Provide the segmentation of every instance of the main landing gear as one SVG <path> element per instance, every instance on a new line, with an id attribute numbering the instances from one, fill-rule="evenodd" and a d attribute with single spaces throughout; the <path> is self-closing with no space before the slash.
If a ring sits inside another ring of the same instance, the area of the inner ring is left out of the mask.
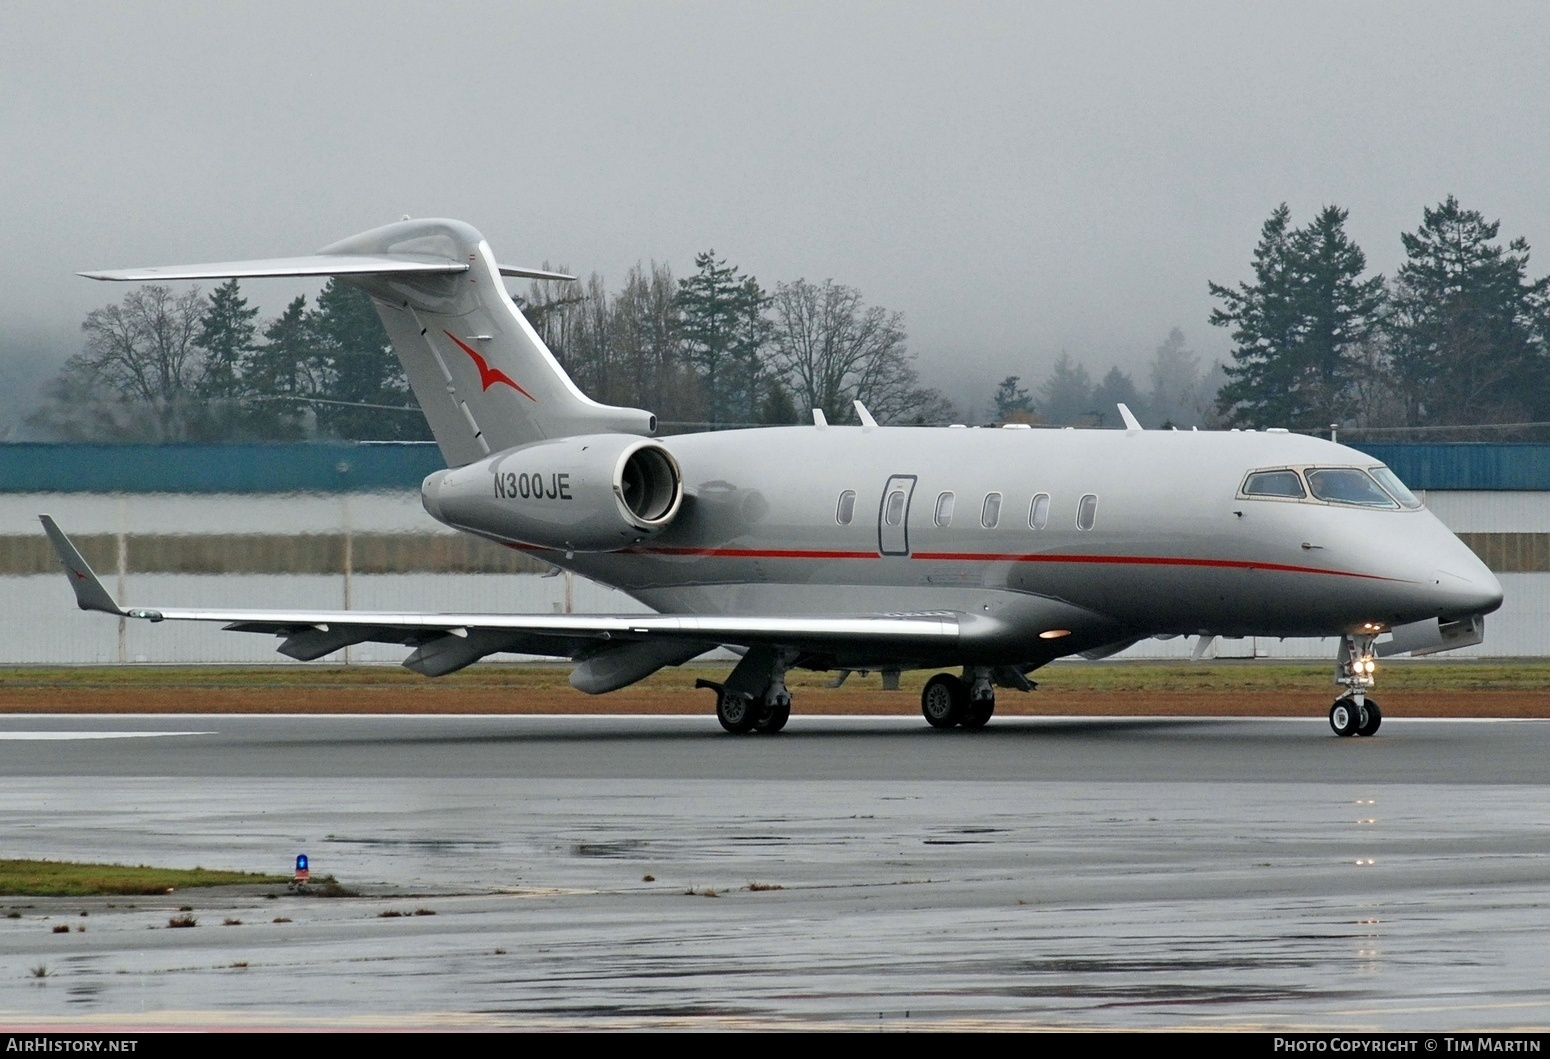
<path id="1" fill-rule="evenodd" d="M 995 685 L 992 679 L 992 671 L 987 667 L 973 667 L 965 670 L 963 679 L 948 673 L 937 674 L 928 681 L 922 693 L 922 714 L 933 728 L 946 729 L 961 727 L 971 730 L 983 728 L 992 717 L 995 707 Z"/>
<path id="2" fill-rule="evenodd" d="M 772 686 L 758 699 L 730 689 L 724 685 L 698 678 L 695 688 L 709 688 L 717 693 L 716 713 L 718 721 L 727 732 L 737 734 L 752 732 L 767 734 L 778 733 L 787 725 L 791 711 L 791 697 L 783 682 Z"/>
<path id="3" fill-rule="evenodd" d="M 1367 690 L 1374 686 L 1376 665 L 1373 652 L 1376 633 L 1364 633 L 1344 636 L 1342 643 L 1341 655 L 1336 667 L 1335 682 L 1347 688 L 1330 708 L 1329 723 L 1337 736 L 1373 736 L 1378 730 L 1383 718 L 1377 702 L 1366 695 Z"/>
<path id="4" fill-rule="evenodd" d="M 709 688 L 717 693 L 716 709 L 718 721 L 727 732 L 735 734 L 757 733 L 776 734 L 786 726 L 791 714 L 791 696 L 784 679 L 787 669 L 796 656 L 795 652 L 757 646 L 750 650 L 733 670 L 725 685 L 698 678 L 695 688 Z"/>

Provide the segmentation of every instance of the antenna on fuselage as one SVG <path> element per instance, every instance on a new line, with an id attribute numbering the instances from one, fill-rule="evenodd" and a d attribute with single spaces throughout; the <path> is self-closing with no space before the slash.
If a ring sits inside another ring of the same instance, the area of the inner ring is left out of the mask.
<path id="1" fill-rule="evenodd" d="M 854 400 L 853 405 L 862 424 L 863 432 L 868 432 L 878 426 L 878 423 L 860 400 Z"/>
<path id="2" fill-rule="evenodd" d="M 826 417 L 822 409 L 814 408 L 812 411 L 813 423 L 816 428 L 822 430 L 827 428 L 828 424 Z"/>
<path id="3" fill-rule="evenodd" d="M 1119 402 L 1117 406 L 1122 419 L 1125 425 L 1127 433 L 1131 433 L 1138 432 L 1144 429 L 1138 420 L 1125 403 Z"/>

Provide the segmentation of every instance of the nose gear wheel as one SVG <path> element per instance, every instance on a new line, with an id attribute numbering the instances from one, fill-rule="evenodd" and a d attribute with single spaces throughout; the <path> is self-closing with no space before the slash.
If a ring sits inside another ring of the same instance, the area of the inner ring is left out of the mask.
<path id="1" fill-rule="evenodd" d="M 1332 730 L 1340 737 L 1359 736 L 1370 736 L 1377 732 L 1382 720 L 1382 714 L 1375 699 L 1365 698 L 1358 704 L 1355 696 L 1338 698 L 1330 709 L 1329 720 Z"/>

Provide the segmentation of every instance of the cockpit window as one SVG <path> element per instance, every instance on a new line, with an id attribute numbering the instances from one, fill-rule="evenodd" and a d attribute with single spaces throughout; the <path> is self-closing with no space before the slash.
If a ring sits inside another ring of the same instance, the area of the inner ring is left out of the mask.
<path id="1" fill-rule="evenodd" d="M 1247 477 L 1243 489 L 1244 495 L 1303 499 L 1306 495 L 1300 476 L 1294 470 L 1279 470 L 1252 473 Z"/>
<path id="2" fill-rule="evenodd" d="M 1370 469 L 1369 473 L 1380 483 L 1386 491 L 1406 509 L 1416 509 L 1422 506 L 1421 500 L 1414 495 L 1387 466 L 1379 466 Z"/>
<path id="3" fill-rule="evenodd" d="M 1368 474 L 1358 468 L 1326 468 L 1308 470 L 1307 476 L 1312 496 L 1322 501 L 1380 508 L 1394 508 L 1398 505 L 1378 485 Z"/>

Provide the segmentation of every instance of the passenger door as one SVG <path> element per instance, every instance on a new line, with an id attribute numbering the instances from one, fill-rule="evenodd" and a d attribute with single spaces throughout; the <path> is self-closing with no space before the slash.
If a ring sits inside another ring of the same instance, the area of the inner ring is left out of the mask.
<path id="1" fill-rule="evenodd" d="M 914 475 L 894 475 L 887 480 L 880 505 L 878 524 L 879 550 L 882 555 L 895 555 L 904 556 L 909 554 L 908 525 L 910 504 L 917 479 Z"/>

